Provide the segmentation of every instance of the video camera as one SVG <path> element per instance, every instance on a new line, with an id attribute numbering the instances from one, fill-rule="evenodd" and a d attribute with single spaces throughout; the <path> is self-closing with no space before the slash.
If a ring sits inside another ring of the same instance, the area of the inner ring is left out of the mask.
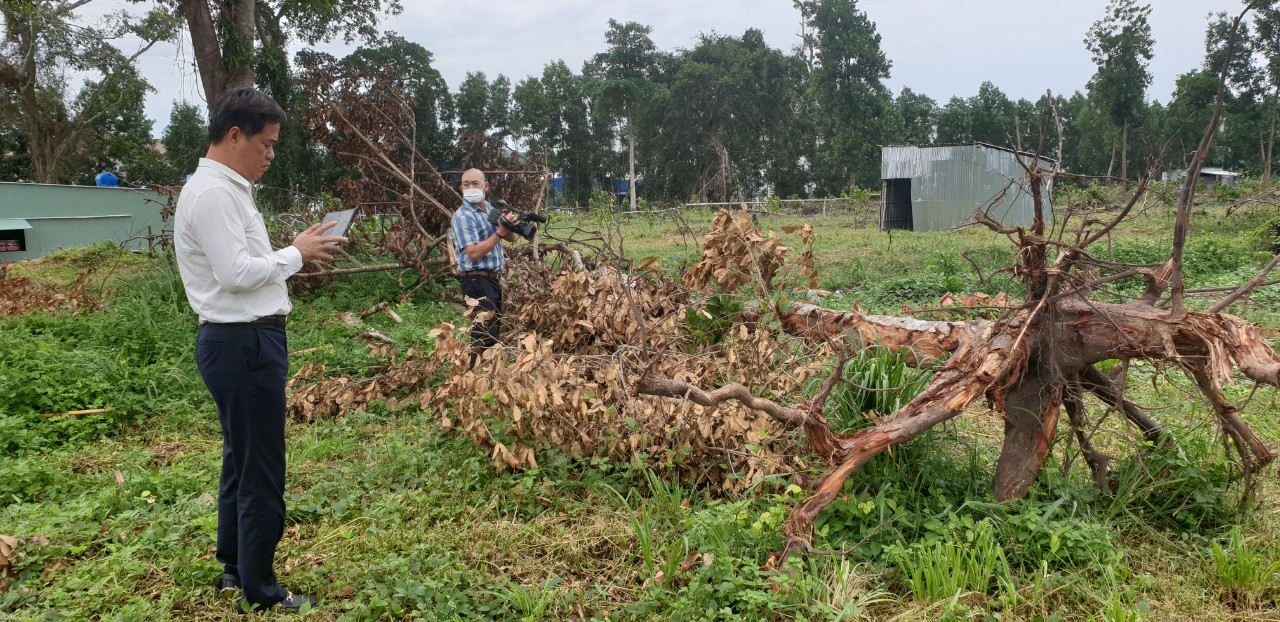
<path id="1" fill-rule="evenodd" d="M 537 229 L 537 224 L 546 223 L 546 218 L 536 213 L 523 211 L 499 199 L 490 199 L 489 203 L 494 209 L 490 210 L 488 219 L 496 227 L 501 219 L 503 227 L 518 234 L 526 240 L 531 241 Z M 503 210 L 510 212 L 514 217 L 514 221 L 510 218 L 503 219 Z"/>

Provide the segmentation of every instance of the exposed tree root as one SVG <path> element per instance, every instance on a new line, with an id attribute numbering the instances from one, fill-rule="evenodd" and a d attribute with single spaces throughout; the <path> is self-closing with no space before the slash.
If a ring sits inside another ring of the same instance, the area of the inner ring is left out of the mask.
<path id="1" fill-rule="evenodd" d="M 1106 489 L 1109 457 L 1094 449 L 1086 434 L 1081 392 L 1090 392 L 1136 425 L 1146 440 L 1157 440 L 1166 432 L 1152 417 L 1123 396 L 1118 386 L 1093 366 L 1107 359 L 1146 359 L 1170 363 L 1187 369 L 1210 402 L 1248 477 L 1275 457 L 1224 397 L 1219 383 L 1230 380 L 1236 369 L 1257 382 L 1280 387 L 1280 357 L 1269 347 L 1255 326 L 1227 314 L 1185 313 L 1179 316 L 1141 303 L 1117 305 L 1063 299 L 1026 335 L 1025 309 L 1000 320 L 927 321 L 835 311 L 801 303 L 791 304 L 781 316 L 783 330 L 806 339 L 826 341 L 853 334 L 869 345 L 912 352 L 914 361 L 922 364 L 949 356 L 928 387 L 910 403 L 873 427 L 851 434 L 836 434 L 828 428 L 820 402 L 786 407 L 753 395 L 745 385 L 728 385 L 712 391 L 649 375 L 638 384 L 638 393 L 686 399 L 707 407 L 733 399 L 786 425 L 803 428 L 810 445 L 831 467 L 804 501 L 796 506 L 782 528 L 787 542 L 768 564 L 776 568 L 792 553 L 810 550 L 814 519 L 839 493 L 845 481 L 868 460 L 962 413 L 976 398 L 986 395 L 1005 417 L 1005 440 L 995 472 L 995 496 L 1001 500 L 1025 496 L 1048 458 L 1061 412 L 1064 407 L 1097 485 Z"/>

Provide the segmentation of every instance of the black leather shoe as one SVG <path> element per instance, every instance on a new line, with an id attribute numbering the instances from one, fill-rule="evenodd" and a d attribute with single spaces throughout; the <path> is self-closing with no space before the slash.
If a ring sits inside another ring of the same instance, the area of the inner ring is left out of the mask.
<path id="1" fill-rule="evenodd" d="M 279 602 L 276 606 L 285 611 L 292 612 L 299 612 L 305 608 L 309 609 L 315 607 L 318 602 L 316 598 L 308 595 L 298 594 L 287 592 L 285 599 Z M 251 605 L 248 601 L 242 600 L 240 606 L 242 612 L 247 613 L 262 612 L 272 607 L 263 607 L 256 605 Z"/>
<path id="2" fill-rule="evenodd" d="M 239 577 L 235 575 L 223 574 L 217 585 L 218 591 L 229 590 L 239 590 L 242 588 Z"/>
<path id="3" fill-rule="evenodd" d="M 277 604 L 284 610 L 293 611 L 299 611 L 305 607 L 309 607 L 313 608 L 317 605 L 318 601 L 315 597 L 302 594 L 296 594 L 289 592 L 284 600 Z"/>

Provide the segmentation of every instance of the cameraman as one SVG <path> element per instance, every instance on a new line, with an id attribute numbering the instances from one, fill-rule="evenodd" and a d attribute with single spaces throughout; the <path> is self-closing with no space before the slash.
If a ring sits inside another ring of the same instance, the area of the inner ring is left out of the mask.
<path id="1" fill-rule="evenodd" d="M 471 333 L 472 338 L 470 364 L 473 368 L 481 351 L 497 343 L 500 330 L 502 298 L 500 278 L 504 267 L 503 241 L 512 242 L 516 241 L 516 233 L 505 226 L 506 217 L 497 219 L 497 225 L 491 224 L 490 211 L 496 209 L 486 201 L 488 186 L 483 172 L 473 168 L 464 172 L 460 186 L 464 200 L 462 206 L 454 212 L 451 223 L 451 234 L 455 249 L 461 293 L 479 301 L 478 310 L 492 312 L 492 318 L 474 323 Z"/>

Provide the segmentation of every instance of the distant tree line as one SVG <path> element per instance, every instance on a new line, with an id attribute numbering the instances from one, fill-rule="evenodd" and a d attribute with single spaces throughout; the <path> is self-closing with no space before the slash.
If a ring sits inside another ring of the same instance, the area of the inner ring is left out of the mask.
<path id="1" fill-rule="evenodd" d="M 976 94 L 940 103 L 905 86 L 896 96 L 884 85 L 892 69 L 874 24 L 853 0 L 796 0 L 803 31 L 790 51 L 770 47 L 756 28 L 739 35 L 703 34 L 690 49 L 658 50 L 649 25 L 609 20 L 602 49 L 576 71 L 561 60 L 548 61 L 541 74 L 518 81 L 471 71 L 453 91 L 433 65 L 434 56 L 422 45 L 378 28 L 374 15 L 401 8 L 396 0 L 165 0 L 144 16 L 117 15 L 99 25 L 78 24 L 73 10 L 87 0 L 34 0 L 0 3 L 0 179 L 85 184 L 100 170 L 117 170 L 128 183 L 178 183 L 204 151 L 203 107 L 177 101 L 157 147 L 141 105 L 150 85 L 136 70 L 136 59 L 158 41 L 173 39 L 182 24 L 189 32 L 207 94 L 251 82 L 271 93 L 291 114 L 275 163 L 263 181 L 268 202 L 283 208 L 303 197 L 329 192 L 344 172 L 300 124 L 309 103 L 308 80 L 325 72 L 394 70 L 416 105 L 414 134 L 419 151 L 442 166 L 456 158 L 459 134 L 469 131 L 501 137 L 518 150 L 541 156 L 564 181 L 564 201 L 582 203 L 635 168 L 650 201 L 732 201 L 771 196 L 830 196 L 879 185 L 879 145 L 982 142 L 1046 153 L 1075 175 L 1135 180 L 1153 160 L 1168 170 L 1185 166 L 1211 113 L 1220 73 L 1227 72 L 1226 109 L 1208 164 L 1268 178 L 1272 174 L 1280 83 L 1280 12 L 1271 6 L 1257 11 L 1228 54 L 1229 15 L 1217 14 L 1207 22 L 1202 65 L 1181 75 L 1167 104 L 1149 98 L 1152 6 L 1132 0 L 1113 0 L 1082 40 L 1097 68 L 1085 90 L 1013 101 L 991 81 L 978 85 Z M 361 43 L 343 59 L 305 48 L 291 59 L 282 51 L 295 39 L 309 44 L 340 37 Z M 125 33 L 143 43 L 129 52 L 112 45 Z M 67 77 L 77 72 L 91 76 L 77 84 Z"/>

